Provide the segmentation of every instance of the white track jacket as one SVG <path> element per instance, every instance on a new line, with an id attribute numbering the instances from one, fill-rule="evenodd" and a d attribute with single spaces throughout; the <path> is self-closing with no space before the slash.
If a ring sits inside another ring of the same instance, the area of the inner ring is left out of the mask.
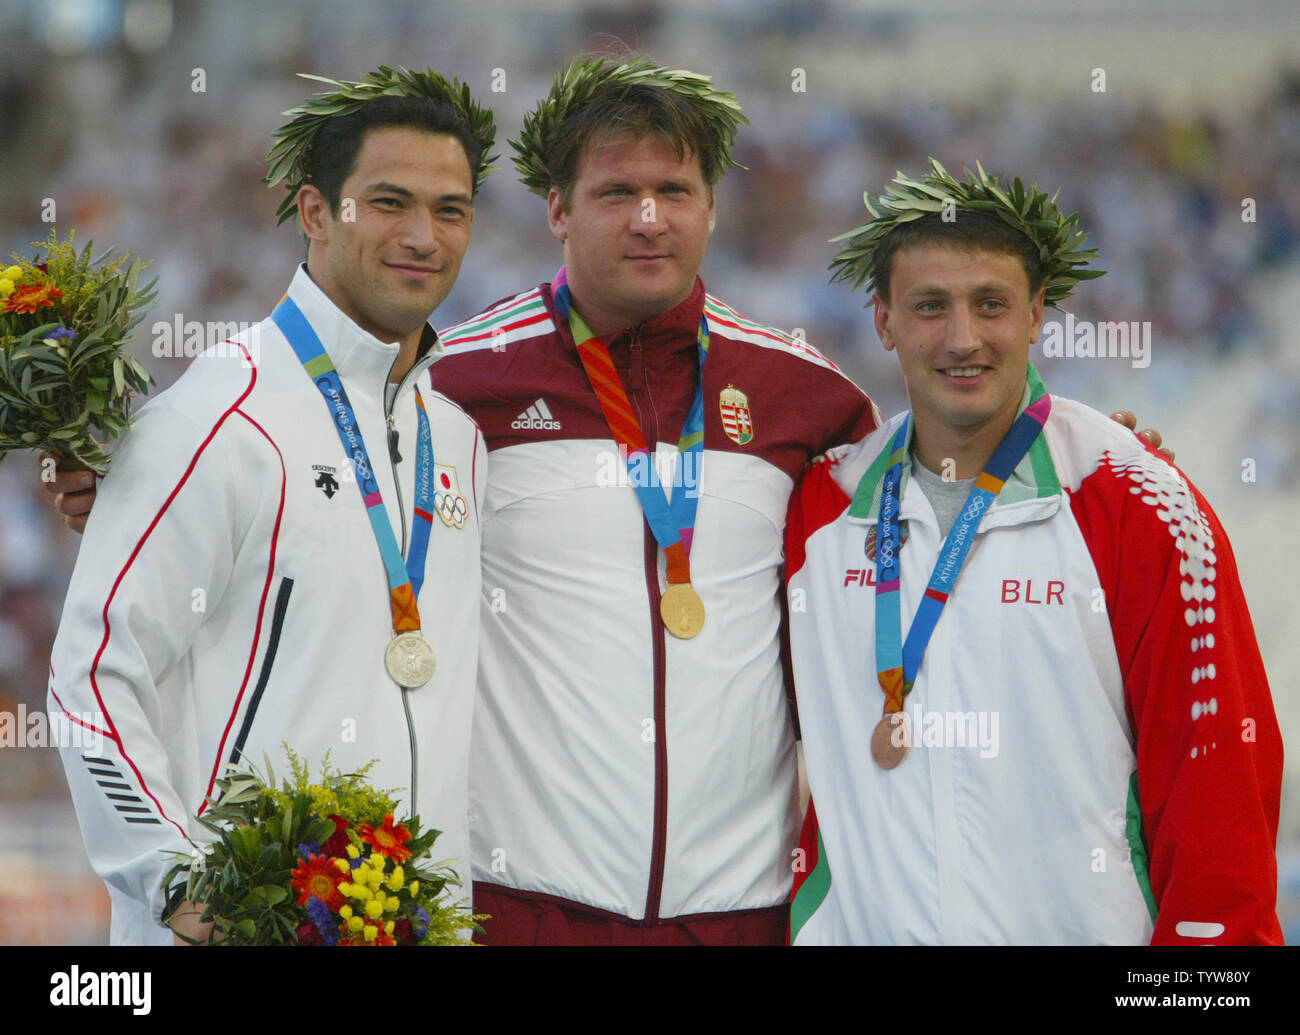
<path id="1" fill-rule="evenodd" d="M 911 722 L 911 751 L 892 772 L 876 767 L 868 747 L 884 703 L 875 665 L 875 559 L 879 490 L 899 418 L 810 468 L 792 501 L 787 530 L 788 586 L 796 691 L 812 796 L 790 921 L 796 944 L 1281 943 L 1275 909 L 1277 832 L 1282 749 L 1266 678 L 1227 537 L 1209 505 L 1179 471 L 1114 422 L 1080 404 L 1055 397 L 1043 432 L 985 513 L 961 574 L 933 633 L 904 708 Z M 901 619 L 905 637 L 942 545 L 932 508 L 906 472 L 901 501 Z M 1032 368 L 1022 407 L 1044 391 Z"/>
<path id="2" fill-rule="evenodd" d="M 282 742 L 307 759 L 315 776 L 325 755 L 344 772 L 377 759 L 369 777 L 375 787 L 401 790 L 402 807 L 444 833 L 434 848 L 439 858 L 456 858 L 468 898 L 467 766 L 476 664 L 480 575 L 478 502 L 483 492 L 486 449 L 474 421 L 430 387 L 427 369 L 443 350 L 430 333 L 391 405 L 400 461 L 392 460 L 387 439 L 385 385 L 399 347 L 380 342 L 339 312 L 301 267 L 288 291 L 324 343 L 352 402 L 400 547 L 409 541 L 414 491 L 417 380 L 431 420 L 437 493 L 420 606 L 423 630 L 438 655 L 432 682 L 406 693 L 386 674 L 383 656 L 392 634 L 388 584 L 365 506 L 324 399 L 271 319 L 197 358 L 175 385 L 142 408 L 103 479 L 68 592 L 51 662 L 48 708 L 94 723 L 103 736 L 103 757 L 64 748 L 63 760 L 92 865 L 109 885 L 113 943 L 169 943 L 172 935 L 159 924 L 162 876 L 200 829 L 195 821 L 225 764 L 242 755 L 262 770 L 266 756 L 280 775 L 287 771 Z"/>

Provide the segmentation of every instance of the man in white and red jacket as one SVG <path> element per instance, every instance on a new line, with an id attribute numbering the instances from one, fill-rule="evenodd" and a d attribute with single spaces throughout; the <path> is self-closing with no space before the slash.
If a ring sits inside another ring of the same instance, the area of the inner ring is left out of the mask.
<path id="1" fill-rule="evenodd" d="M 1207 502 L 1178 469 L 1103 416 L 1076 402 L 1049 396 L 1029 361 L 1048 290 L 1055 304 L 1075 277 L 1054 250 L 998 214 L 968 208 L 888 225 L 910 200 L 906 184 L 840 256 L 843 275 L 875 286 L 877 333 L 902 364 L 913 410 L 812 465 L 793 496 L 785 534 L 791 647 L 801 729 L 813 802 L 806 820 L 790 928 L 796 944 L 857 943 L 1282 943 L 1276 912 L 1276 840 L 1283 745 L 1228 537 Z M 945 175 L 927 178 L 930 196 L 963 197 Z M 998 196 L 971 183 L 970 192 L 995 207 Z"/>

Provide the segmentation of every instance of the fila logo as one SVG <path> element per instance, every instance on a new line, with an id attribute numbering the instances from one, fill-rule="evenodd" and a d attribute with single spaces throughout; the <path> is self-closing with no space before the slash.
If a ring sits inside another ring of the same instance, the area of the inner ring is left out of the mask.
<path id="1" fill-rule="evenodd" d="M 511 427 L 517 430 L 562 430 L 562 423 L 553 417 L 544 399 L 538 398 L 527 410 L 523 412 L 512 422 Z"/>
<path id="2" fill-rule="evenodd" d="M 876 586 L 874 568 L 854 569 L 850 568 L 845 571 L 843 587 L 854 586 Z"/>
<path id="3" fill-rule="evenodd" d="M 1004 579 L 1002 583 L 1001 603 L 1054 604 L 1063 604 L 1064 581 L 1048 580 L 1045 598 L 1034 599 L 1031 579 L 1024 580 L 1023 587 L 1019 579 Z M 1042 593 L 1040 580 L 1040 594 Z"/>

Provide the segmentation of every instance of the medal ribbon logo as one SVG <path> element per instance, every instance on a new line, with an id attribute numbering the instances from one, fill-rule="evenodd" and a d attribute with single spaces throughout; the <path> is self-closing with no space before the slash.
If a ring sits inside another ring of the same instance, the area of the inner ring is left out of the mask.
<path id="1" fill-rule="evenodd" d="M 416 469 L 416 495 L 408 557 L 403 561 L 354 413 L 336 369 L 306 317 L 292 300 L 285 297 L 271 315 L 325 400 L 346 454 L 352 459 L 356 479 L 384 564 L 389 584 L 394 633 L 417 631 L 421 628 L 417 599 L 425 576 L 426 556 L 432 520 L 434 457 L 427 411 L 417 387 L 416 396 L 418 427 Z"/>
<path id="2" fill-rule="evenodd" d="M 572 306 L 565 268 L 561 267 L 552 285 L 557 311 L 568 321 L 581 360 L 615 441 L 625 449 L 630 474 L 646 519 L 667 560 L 667 580 L 670 586 L 691 583 L 689 559 L 699 494 L 684 484 L 672 493 L 671 505 L 659 480 L 653 456 L 604 342 L 595 336 Z M 704 430 L 703 375 L 709 344 L 708 320 L 702 316 L 697 338 L 700 374 L 699 382 L 678 443 L 678 471 L 701 471 Z M 650 479 L 640 478 L 635 465 L 648 463 Z M 691 453 L 693 464 L 683 458 Z"/>

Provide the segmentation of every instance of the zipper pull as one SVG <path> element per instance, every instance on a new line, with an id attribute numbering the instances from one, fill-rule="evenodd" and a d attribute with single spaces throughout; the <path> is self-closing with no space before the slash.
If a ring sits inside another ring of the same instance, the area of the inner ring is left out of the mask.
<path id="1" fill-rule="evenodd" d="M 398 463 L 402 462 L 402 458 L 398 450 L 399 434 L 395 426 L 395 420 L 393 414 L 389 413 L 387 417 L 388 444 L 391 459 L 393 463 Z"/>

